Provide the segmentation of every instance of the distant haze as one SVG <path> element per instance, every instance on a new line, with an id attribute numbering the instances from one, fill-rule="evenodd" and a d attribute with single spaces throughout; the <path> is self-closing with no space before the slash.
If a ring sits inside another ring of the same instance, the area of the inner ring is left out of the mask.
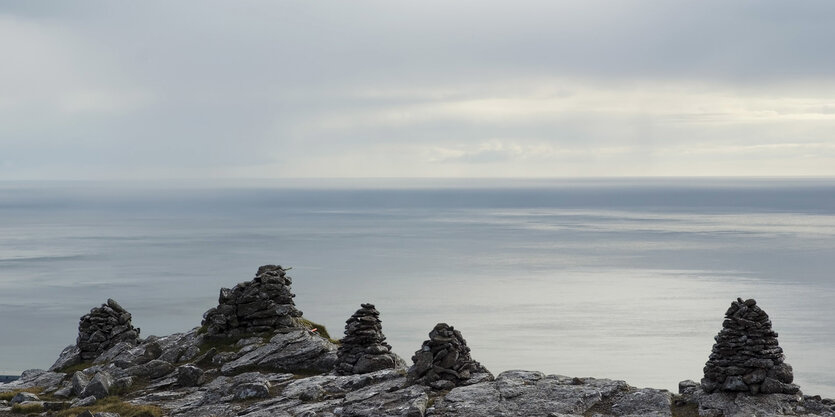
<path id="1" fill-rule="evenodd" d="M 0 3 L 0 179 L 96 179 L 380 177 L 760 176 L 835 176 L 835 56 L 830 52 L 835 33 L 835 3 L 828 1 L 710 1 L 688 2 L 634 1 L 417 1 L 313 1 L 41 2 L 7 0 Z"/>

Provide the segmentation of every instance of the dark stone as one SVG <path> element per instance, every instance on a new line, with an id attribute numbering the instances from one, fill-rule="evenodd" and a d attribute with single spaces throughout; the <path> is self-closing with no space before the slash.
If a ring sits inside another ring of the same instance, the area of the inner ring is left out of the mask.
<path id="1" fill-rule="evenodd" d="M 777 341 L 777 333 L 772 330 L 770 318 L 757 304 L 753 299 L 743 300 L 739 297 L 727 310 L 723 324 L 723 328 L 714 339 L 715 343 L 710 356 L 704 368 L 704 377 L 701 382 L 702 389 L 709 393 L 717 391 L 734 392 L 745 392 L 752 395 L 778 393 L 792 394 L 800 391 L 798 387 L 790 384 L 793 380 L 792 367 L 784 362 L 784 354 Z"/>
<path id="2" fill-rule="evenodd" d="M 278 265 L 265 265 L 258 268 L 255 278 L 248 282 L 239 283 L 233 289 L 221 288 L 218 299 L 218 306 L 205 312 L 202 325 L 206 327 L 208 336 L 237 337 L 250 333 L 261 333 L 292 329 L 305 328 L 297 318 L 302 316 L 302 312 L 296 309 L 290 287 L 292 282 L 285 269 Z"/>
<path id="3" fill-rule="evenodd" d="M 120 305 L 112 299 L 108 299 L 106 303 L 96 308 L 91 309 L 90 313 L 80 317 L 79 332 L 76 344 L 79 350 L 78 355 L 78 361 L 92 361 L 119 342 L 127 342 L 134 346 L 138 344 L 139 330 L 131 325 L 131 315 Z M 59 366 L 57 362 L 53 367 Z"/>
<path id="4" fill-rule="evenodd" d="M 346 322 L 345 333 L 337 352 L 336 372 L 340 375 L 363 374 L 386 369 L 401 367 L 405 368 L 405 362 L 398 356 L 391 351 L 391 346 L 385 342 L 385 337 L 382 332 L 382 327 L 378 311 L 373 304 L 365 303 Z"/>
<path id="5" fill-rule="evenodd" d="M 407 378 L 410 383 L 425 385 L 440 390 L 445 390 L 455 386 L 467 385 L 470 378 L 484 379 L 492 380 L 492 374 L 479 363 L 473 360 L 470 355 L 470 350 L 460 332 L 445 323 L 438 323 L 429 334 L 430 339 L 425 341 L 422 346 L 412 358 L 414 365 L 407 371 Z M 449 381 L 452 385 L 440 381 Z M 483 378 L 483 374 L 487 374 L 487 378 Z"/>

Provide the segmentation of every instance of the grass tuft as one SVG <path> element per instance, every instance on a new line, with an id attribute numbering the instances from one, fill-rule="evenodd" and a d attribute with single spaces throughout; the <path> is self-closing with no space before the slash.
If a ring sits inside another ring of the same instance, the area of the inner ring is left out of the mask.
<path id="1" fill-rule="evenodd" d="M 30 387 L 32 388 L 27 388 L 10 391 L 4 392 L 0 392 L 0 400 L 10 401 L 14 396 L 21 392 L 27 392 L 36 394 L 40 394 L 44 389 L 41 387 Z"/>
<path id="2" fill-rule="evenodd" d="M 126 402 L 117 396 L 110 396 L 97 401 L 94 405 L 86 407 L 76 407 L 60 411 L 55 415 L 58 417 L 73 417 L 87 410 L 94 414 L 104 412 L 116 413 L 123 417 L 162 417 L 163 411 L 160 407 L 149 405 L 137 405 Z"/>
<path id="3" fill-rule="evenodd" d="M 43 404 L 38 402 L 32 402 L 28 403 L 14 404 L 10 410 L 14 413 L 24 414 L 39 413 L 43 412 L 44 410 Z"/>
<path id="4" fill-rule="evenodd" d="M 325 326 L 302 317 L 298 319 L 302 325 L 308 329 L 317 329 L 316 333 L 330 341 L 335 344 L 340 344 L 340 341 L 332 338 L 329 334 Z"/>

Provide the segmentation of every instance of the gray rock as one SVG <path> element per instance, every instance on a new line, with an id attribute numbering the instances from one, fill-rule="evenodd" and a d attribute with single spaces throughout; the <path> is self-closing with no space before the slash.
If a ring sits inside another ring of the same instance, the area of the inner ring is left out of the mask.
<path id="1" fill-rule="evenodd" d="M 151 379 L 157 379 L 167 375 L 173 372 L 175 368 L 172 364 L 161 360 L 156 359 L 147 363 L 130 367 L 125 370 L 130 376 L 137 377 L 143 377 Z"/>
<path id="2" fill-rule="evenodd" d="M 99 372 L 89 382 L 78 396 L 80 398 L 92 396 L 98 399 L 104 398 L 110 394 L 110 389 L 113 382 L 112 376 L 106 372 Z"/>
<path id="3" fill-rule="evenodd" d="M 77 396 L 80 396 L 86 387 L 90 382 L 89 378 L 82 372 L 76 371 L 73 375 L 71 381 L 72 389 L 72 393 Z"/>
<path id="4" fill-rule="evenodd" d="M 188 364 L 180 366 L 176 370 L 177 384 L 184 387 L 190 387 L 200 385 L 203 383 L 203 379 L 204 371 L 196 366 Z"/>
<path id="5" fill-rule="evenodd" d="M 305 329 L 300 329 L 277 334 L 266 344 L 232 361 L 222 365 L 221 372 L 225 375 L 235 374 L 241 370 L 257 368 L 272 372 L 318 371 L 327 372 L 334 368 L 336 360 L 336 346 L 328 340 L 312 334 Z"/>
<path id="6" fill-rule="evenodd" d="M 20 392 L 15 394 L 10 401 L 10 405 L 13 405 L 22 403 L 27 402 L 40 401 L 40 398 L 36 394 L 28 392 Z"/>
<path id="7" fill-rule="evenodd" d="M 73 389 L 72 385 L 68 384 L 66 384 L 54 392 L 52 395 L 57 398 L 68 398 L 74 395 Z"/>
<path id="8" fill-rule="evenodd" d="M 233 395 L 235 400 L 244 400 L 254 398 L 266 398 L 270 397 L 270 387 L 268 382 L 264 383 L 245 383 L 237 385 L 234 389 Z"/>
<path id="9" fill-rule="evenodd" d="M 80 355 L 81 351 L 79 347 L 75 345 L 70 345 L 63 349 L 58 358 L 54 363 L 49 369 L 49 371 L 59 371 L 68 367 L 81 363 L 81 359 Z"/>
<path id="10" fill-rule="evenodd" d="M 134 382 L 133 377 L 127 376 L 115 379 L 111 387 L 111 392 L 117 394 L 125 393 L 130 389 Z"/>
<path id="11" fill-rule="evenodd" d="M 86 397 L 81 398 L 77 398 L 76 400 L 71 403 L 71 407 L 85 407 L 93 405 L 96 403 L 97 399 L 95 396 L 91 395 Z"/>

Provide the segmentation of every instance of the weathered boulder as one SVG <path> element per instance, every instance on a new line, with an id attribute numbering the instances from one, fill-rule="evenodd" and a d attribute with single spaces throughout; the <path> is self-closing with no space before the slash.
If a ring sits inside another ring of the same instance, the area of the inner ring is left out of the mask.
<path id="1" fill-rule="evenodd" d="M 176 371 L 177 384 L 184 387 L 190 387 L 199 385 L 203 383 L 204 371 L 200 368 L 190 364 L 179 366 Z"/>
<path id="2" fill-rule="evenodd" d="M 54 363 L 49 369 L 49 371 L 59 371 L 68 367 L 81 363 L 81 349 L 77 345 L 73 344 L 68 346 L 63 349 L 58 358 Z"/>
<path id="3" fill-rule="evenodd" d="M 336 362 L 336 355 L 337 347 L 328 340 L 312 333 L 306 329 L 297 329 L 284 333 L 279 333 L 272 337 L 269 342 L 221 366 L 221 373 L 225 375 L 231 375 L 247 369 L 261 369 L 271 372 L 290 372 L 303 371 L 328 372 L 332 370 Z"/>
<path id="4" fill-rule="evenodd" d="M 336 372 L 341 375 L 358 374 L 368 373 L 391 368 L 405 368 L 405 362 L 398 356 L 391 351 L 391 346 L 385 342 L 386 338 L 383 334 L 378 311 L 373 304 L 365 303 L 346 321 L 345 336 L 341 341 L 337 353 Z"/>
<path id="5" fill-rule="evenodd" d="M 108 372 L 98 372 L 83 389 L 78 396 L 80 398 L 84 398 L 89 396 L 93 396 L 97 399 L 101 399 L 109 395 L 111 386 L 113 383 L 113 378 Z"/>
<path id="6" fill-rule="evenodd" d="M 799 387 L 793 384 L 793 374 L 791 366 L 784 362 L 783 350 L 778 344 L 776 332 L 772 330 L 772 323 L 768 316 L 753 299 L 745 300 L 738 298 L 726 312 L 722 329 L 716 337 L 712 352 L 704 368 L 704 377 L 701 381 L 701 387 L 707 392 L 744 392 L 752 395 L 761 394 L 795 394 L 799 392 Z"/>
<path id="7" fill-rule="evenodd" d="M 173 372 L 175 368 L 173 364 L 162 360 L 155 359 L 147 363 L 138 365 L 125 369 L 126 373 L 131 376 L 136 377 L 154 379 L 160 378 Z"/>
<path id="8" fill-rule="evenodd" d="M 84 390 L 90 382 L 89 378 L 84 373 L 80 371 L 76 371 L 71 379 L 72 393 L 77 396 L 80 396 Z"/>
<path id="9" fill-rule="evenodd" d="M 286 270 L 279 265 L 265 265 L 258 268 L 255 278 L 248 282 L 240 283 L 231 289 L 221 288 L 217 307 L 206 311 L 202 325 L 206 328 L 208 336 L 238 337 L 248 334 L 270 332 L 304 327 L 299 318 L 303 315 L 295 306 L 293 299 L 295 295 L 291 292 L 292 279 L 286 275 Z"/>
<path id="10" fill-rule="evenodd" d="M 492 379 L 492 374 L 478 362 L 473 360 L 470 355 L 470 350 L 460 332 L 445 323 L 438 323 L 429 334 L 429 340 L 424 341 L 423 345 L 412 358 L 414 365 L 409 368 L 407 376 L 411 382 L 429 386 L 436 389 L 450 389 L 456 386 L 465 385 L 487 379 Z"/>
<path id="11" fill-rule="evenodd" d="M 79 355 L 80 361 L 91 361 L 95 359 L 101 354 L 119 342 L 124 342 L 134 345 L 138 343 L 140 330 L 131 325 L 131 314 L 112 299 L 108 299 L 106 303 L 96 308 L 91 309 L 90 313 L 81 317 L 79 324 L 79 332 L 76 344 L 80 351 Z"/>

